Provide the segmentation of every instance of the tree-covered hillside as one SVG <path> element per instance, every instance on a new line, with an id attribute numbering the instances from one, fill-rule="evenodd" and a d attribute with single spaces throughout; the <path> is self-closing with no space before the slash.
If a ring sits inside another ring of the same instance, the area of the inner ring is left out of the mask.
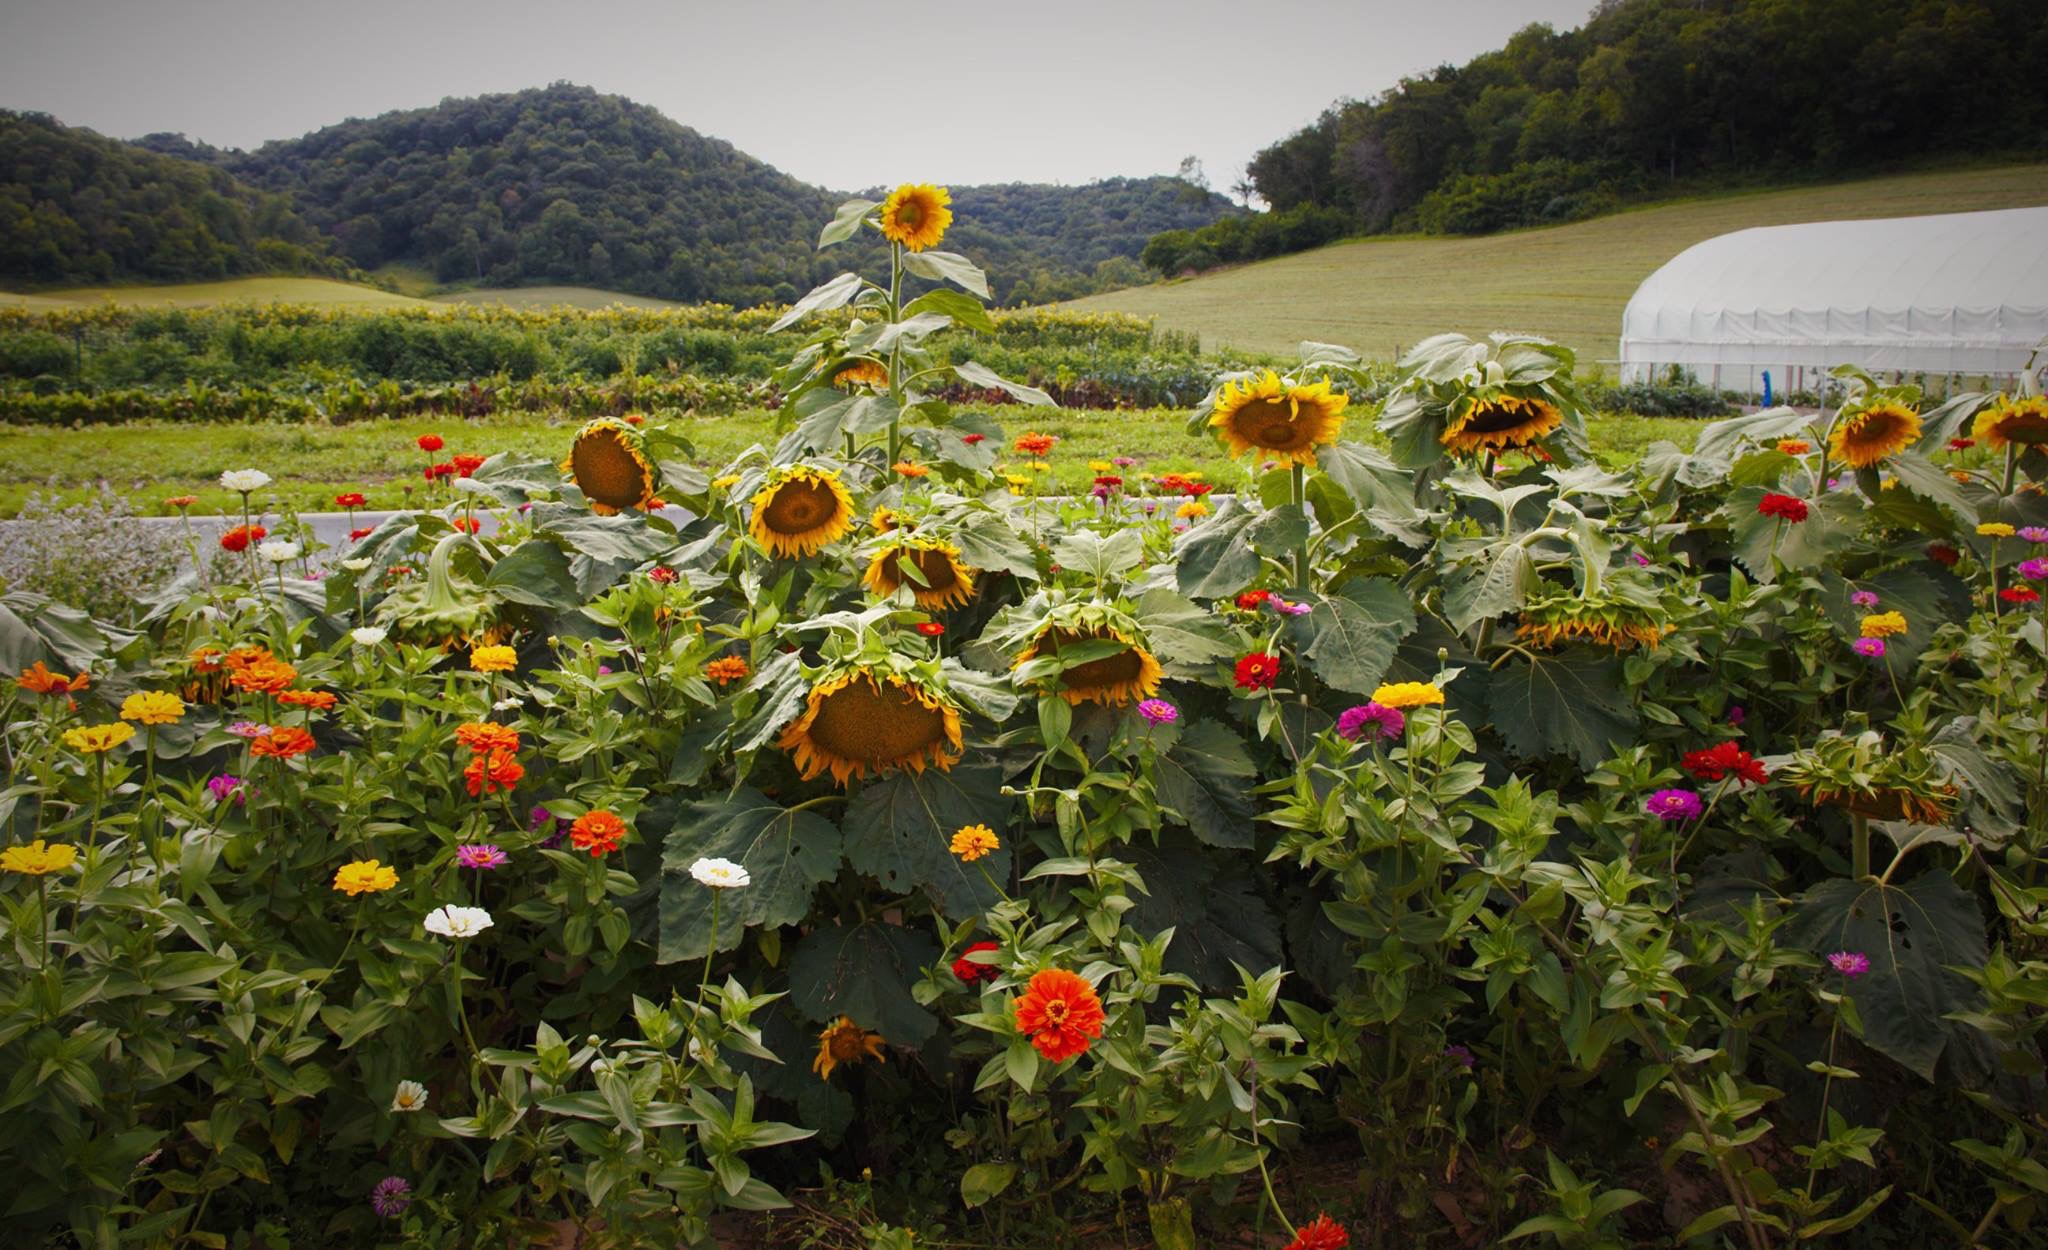
<path id="1" fill-rule="evenodd" d="M 342 274 L 346 269 L 320 232 L 294 212 L 286 197 L 256 192 L 219 168 L 150 151 L 81 129 L 67 127 L 45 115 L 0 110 L 0 280 L 23 285 L 88 284 L 120 279 L 154 281 L 201 280 L 256 273 Z"/>

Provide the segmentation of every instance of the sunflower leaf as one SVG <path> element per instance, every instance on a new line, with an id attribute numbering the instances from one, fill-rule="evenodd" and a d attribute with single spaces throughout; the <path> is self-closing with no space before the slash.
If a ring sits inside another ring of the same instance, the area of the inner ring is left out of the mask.
<path id="1" fill-rule="evenodd" d="M 857 273 L 844 272 L 815 288 L 800 299 L 768 329 L 773 332 L 786 328 L 811 312 L 828 310 L 840 307 L 851 301 L 861 289 L 863 280 Z"/>
<path id="2" fill-rule="evenodd" d="M 1001 390 L 1023 403 L 1039 406 L 1052 406 L 1055 401 L 1043 390 L 1006 379 L 989 367 L 968 360 L 951 366 L 958 380 L 966 384 Z"/>
<path id="3" fill-rule="evenodd" d="M 1251 549 L 1245 532 L 1254 517 L 1235 498 L 1226 500 L 1215 516 L 1193 527 L 1176 542 L 1174 553 L 1178 590 L 1190 598 L 1217 598 L 1237 593 L 1251 583 L 1262 567 L 1260 557 Z"/>
<path id="4" fill-rule="evenodd" d="M 940 287 L 928 292 L 914 300 L 904 308 L 904 314 L 909 315 L 931 312 L 946 315 L 959 324 L 983 333 L 991 334 L 995 333 L 995 325 L 986 308 L 980 301 L 967 294 Z"/>
<path id="5" fill-rule="evenodd" d="M 1315 637 L 1303 653 L 1317 677 L 1332 688 L 1356 694 L 1369 694 L 1382 680 L 1402 638 L 1415 631 L 1418 622 L 1411 603 L 1395 584 L 1381 577 L 1350 582 L 1332 595 L 1315 595 L 1308 619 Z"/>
<path id="6" fill-rule="evenodd" d="M 941 251 L 922 252 L 906 252 L 904 256 L 905 268 L 916 276 L 936 281 L 949 281 L 985 299 L 991 297 L 985 273 L 961 254 Z"/>
<path id="7" fill-rule="evenodd" d="M 1007 878 L 1011 852 L 1007 846 L 972 864 L 963 863 L 949 852 L 950 838 L 963 826 L 982 823 L 997 829 L 1007 828 L 1007 804 L 1000 798 L 1001 768 L 993 762 L 963 763 L 950 771 L 898 772 L 864 786 L 847 807 L 843 823 L 847 861 L 857 870 L 875 877 L 885 889 L 906 893 L 921 888 L 932 893 L 948 916 L 973 915 L 998 900 L 992 881 Z"/>
<path id="8" fill-rule="evenodd" d="M 879 206 L 876 201 L 864 199 L 852 199 L 840 205 L 833 220 L 821 230 L 817 246 L 820 250 L 855 236 L 867 214 Z"/>
<path id="9" fill-rule="evenodd" d="M 1175 813 L 1196 837 L 1210 846 L 1247 849 L 1253 845 L 1253 806 L 1248 795 L 1257 773 L 1240 739 L 1229 729 L 1213 721 L 1200 721 L 1188 726 L 1155 762 L 1154 779 L 1160 803 Z"/>
<path id="10" fill-rule="evenodd" d="M 1593 768 L 1609 757 L 1618 745 L 1631 740 L 1637 721 L 1619 659 L 1577 647 L 1530 661 L 1505 665 L 1491 674 L 1490 695 L 1495 726 L 1512 750 L 1525 759 L 1568 752 L 1584 767 Z"/>
<path id="11" fill-rule="evenodd" d="M 719 904 L 717 949 L 732 950 L 741 943 L 746 928 L 800 923 L 806 915 L 814 888 L 837 874 L 841 859 L 842 835 L 829 819 L 813 811 L 788 810 L 748 786 L 734 794 L 684 803 L 664 841 L 660 895 L 659 961 L 698 960 L 710 951 L 713 896 Z M 690 865 L 704 857 L 724 858 L 743 865 L 753 879 L 748 886 L 719 893 L 689 875 Z"/>
<path id="12" fill-rule="evenodd" d="M 909 989 L 941 952 L 918 930 L 871 921 L 851 926 L 835 925 L 820 928 L 805 936 L 792 953 L 790 961 L 790 1002 L 816 1023 L 830 1023 L 844 1015 L 861 1027 L 880 1033 L 889 1044 L 916 1048 L 937 1032 L 938 1019 L 918 1006 Z"/>

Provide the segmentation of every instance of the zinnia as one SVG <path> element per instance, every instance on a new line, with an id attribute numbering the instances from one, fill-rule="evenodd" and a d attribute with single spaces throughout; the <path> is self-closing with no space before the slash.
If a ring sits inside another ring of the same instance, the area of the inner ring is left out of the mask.
<path id="1" fill-rule="evenodd" d="M 1084 1054 L 1102 1033 L 1105 1019 L 1099 996 L 1088 982 L 1071 971 L 1054 968 L 1034 973 L 1014 1011 L 1015 1024 L 1044 1058 L 1056 1063 Z"/>
<path id="2" fill-rule="evenodd" d="M 1138 714 L 1149 724 L 1155 725 L 1175 722 L 1179 716 L 1178 709 L 1168 701 L 1157 699 L 1148 699 L 1140 702 L 1137 707 Z"/>
<path id="3" fill-rule="evenodd" d="M 380 864 L 377 859 L 349 862 L 336 870 L 333 882 L 333 889 L 352 897 L 365 893 L 381 892 L 396 887 L 399 878 L 394 868 Z"/>
<path id="4" fill-rule="evenodd" d="M 1854 640 L 1851 644 L 1853 650 L 1858 654 L 1868 659 L 1880 659 L 1885 656 L 1887 648 L 1883 639 L 1875 637 L 1863 637 Z"/>
<path id="5" fill-rule="evenodd" d="M 86 754 L 99 754 L 109 751 L 131 739 L 135 732 L 133 726 L 123 721 L 117 721 L 107 724 L 77 727 L 65 730 L 62 735 L 63 741 L 74 749 Z"/>
<path id="6" fill-rule="evenodd" d="M 220 548 L 233 553 L 239 553 L 245 551 L 251 542 L 260 541 L 267 536 L 268 531 L 260 525 L 244 525 L 231 528 L 222 533 L 219 540 Z"/>
<path id="7" fill-rule="evenodd" d="M 458 744 L 478 753 L 516 751 L 520 745 L 520 734 L 516 728 L 492 722 L 466 722 L 457 726 L 454 736 Z"/>
<path id="8" fill-rule="evenodd" d="M 423 925 L 428 932 L 453 940 L 459 940 L 476 936 L 495 923 L 486 909 L 453 905 L 445 905 L 432 911 L 424 918 Z"/>
<path id="9" fill-rule="evenodd" d="M 122 703 L 121 718 L 152 726 L 176 723 L 185 714 L 185 703 L 178 696 L 167 692 L 147 691 L 128 696 Z"/>
<path id="10" fill-rule="evenodd" d="M 1760 514 L 1792 522 L 1802 522 L 1808 518 L 1809 508 L 1803 500 L 1793 496 L 1777 493 L 1766 493 L 1756 507 Z"/>
<path id="11" fill-rule="evenodd" d="M 1847 977 L 1857 977 L 1868 972 L 1871 966 L 1867 955 L 1860 952 L 1838 951 L 1829 954 L 1826 959 L 1833 970 Z"/>
<path id="12" fill-rule="evenodd" d="M 1401 736 L 1405 728 L 1405 715 L 1398 709 L 1374 702 L 1349 708 L 1339 715 L 1335 731 L 1347 741 L 1358 742 L 1370 732 L 1376 738 L 1390 739 Z"/>
<path id="13" fill-rule="evenodd" d="M 1427 705 L 1439 705 L 1445 701 L 1443 691 L 1431 683 L 1417 682 L 1383 683 L 1371 695 L 1371 702 L 1395 709 L 1407 709 Z"/>
<path id="14" fill-rule="evenodd" d="M 1697 818 L 1703 810 L 1701 798 L 1695 791 L 1677 789 L 1664 789 L 1656 792 L 1645 801 L 1644 807 L 1646 812 L 1666 822 L 1677 822 Z"/>
<path id="15" fill-rule="evenodd" d="M 1907 633 L 1908 624 L 1904 615 L 1896 611 L 1865 615 L 1860 622 L 1860 633 L 1864 638 L 1880 638 Z"/>
<path id="16" fill-rule="evenodd" d="M 365 496 L 358 492 L 348 492 L 336 496 L 334 500 L 335 505 L 348 509 L 364 506 L 367 502 Z"/>
<path id="17" fill-rule="evenodd" d="M 978 962 L 971 958 L 976 953 L 1000 950 L 1000 943 L 986 940 L 974 943 L 966 947 L 961 957 L 952 962 L 951 968 L 955 976 L 969 986 L 982 982 L 994 981 L 1001 973 L 993 964 Z"/>
<path id="18" fill-rule="evenodd" d="M 444 446 L 444 441 L 438 434 L 428 433 L 418 437 L 416 444 L 422 451 L 431 453 L 440 451 Z"/>
<path id="19" fill-rule="evenodd" d="M 465 844 L 457 847 L 456 855 L 457 861 L 462 867 L 475 870 L 494 870 L 509 862 L 509 856 L 494 844 Z"/>
<path id="20" fill-rule="evenodd" d="M 570 831 L 571 844 L 577 849 L 586 851 L 592 858 L 599 858 L 619 849 L 627 828 L 623 820 L 611 811 L 598 810 L 585 813 L 572 823 Z"/>
<path id="21" fill-rule="evenodd" d="M 471 668 L 478 672 L 491 673 L 512 671 L 517 665 L 517 652 L 513 647 L 502 645 L 488 645 L 471 648 Z"/>
<path id="22" fill-rule="evenodd" d="M 961 828 L 952 837 L 949 843 L 949 851 L 963 862 L 973 862 L 1000 849 L 1000 839 L 986 824 L 973 824 Z"/>
<path id="23" fill-rule="evenodd" d="M 1719 781 L 1726 777 L 1733 777 L 1739 783 L 1763 785 L 1769 777 L 1764 765 L 1733 741 L 1724 741 L 1712 747 L 1687 753 L 1682 762 L 1684 769 L 1698 779 L 1704 781 Z"/>
<path id="24" fill-rule="evenodd" d="M 1239 688 L 1249 690 L 1268 690 L 1276 683 L 1280 670 L 1279 656 L 1273 654 L 1256 652 L 1245 655 L 1237 663 L 1235 669 L 1235 683 Z"/>
<path id="25" fill-rule="evenodd" d="M 1343 1250 L 1351 1244 L 1348 1232 L 1342 1224 L 1332 1220 L 1325 1214 L 1319 1213 L 1315 1219 L 1297 1229 L 1295 1237 L 1283 1250 Z"/>
<path id="26" fill-rule="evenodd" d="M 272 727 L 268 733 L 251 740 L 249 749 L 254 756 L 288 759 L 313 751 L 316 746 L 315 738 L 306 729 L 294 726 Z"/>
<path id="27" fill-rule="evenodd" d="M 2031 604 L 2039 601 L 2041 597 L 2039 593 L 2030 588 L 2020 587 L 2008 587 L 1999 592 L 2001 599 L 2009 603 L 2022 604 Z"/>
<path id="28" fill-rule="evenodd" d="M 69 868 L 77 860 L 77 847 L 67 844 L 47 844 L 40 837 L 25 845 L 17 845 L 0 852 L 0 870 L 35 876 L 43 876 Z"/>
<path id="29" fill-rule="evenodd" d="M 723 656 L 709 661 L 704 670 L 704 676 L 717 682 L 721 687 L 734 680 L 746 680 L 751 674 L 750 667 L 745 659 L 737 656 Z"/>
<path id="30" fill-rule="evenodd" d="M 1056 436 L 1035 432 L 1028 432 L 1015 438 L 1013 446 L 1017 452 L 1034 456 L 1042 456 L 1049 454 L 1058 440 Z"/>
<path id="31" fill-rule="evenodd" d="M 751 884 L 751 875 L 745 867 L 727 859 L 714 857 L 701 857 L 690 865 L 690 872 L 694 880 L 708 887 L 716 889 L 730 889 L 745 888 Z"/>
<path id="32" fill-rule="evenodd" d="M 480 798 L 487 794 L 513 789 L 524 776 L 525 770 L 511 752 L 502 749 L 476 753 L 464 769 L 466 786 L 470 796 Z"/>
<path id="33" fill-rule="evenodd" d="M 287 690 L 278 694 L 278 701 L 283 704 L 322 711 L 333 709 L 337 702 L 337 696 L 329 691 L 311 691 Z"/>
<path id="34" fill-rule="evenodd" d="M 1996 538 L 2013 537 L 2017 531 L 2013 525 L 2002 522 L 1988 522 L 1977 525 L 1976 530 L 1977 535 Z"/>
<path id="35" fill-rule="evenodd" d="M 50 671 L 43 661 L 37 661 L 22 671 L 15 681 L 18 687 L 31 693 L 42 695 L 65 695 L 86 689 L 90 686 L 90 675 L 82 672 L 70 678 Z"/>

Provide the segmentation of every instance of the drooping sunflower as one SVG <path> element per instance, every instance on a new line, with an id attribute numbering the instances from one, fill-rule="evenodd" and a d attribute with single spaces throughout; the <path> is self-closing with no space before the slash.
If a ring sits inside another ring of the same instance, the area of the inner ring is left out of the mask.
<path id="1" fill-rule="evenodd" d="M 926 184 L 906 184 L 899 186 L 888 196 L 881 209 L 879 227 L 883 236 L 913 252 L 920 252 L 937 245 L 941 240 L 952 218 L 949 194 L 946 189 Z"/>
<path id="2" fill-rule="evenodd" d="M 1921 437 L 1921 419 L 1913 410 L 1896 401 L 1881 400 L 1840 418 L 1829 436 L 1830 454 L 1855 469 L 1871 468 L 1916 442 Z"/>
<path id="3" fill-rule="evenodd" d="M 818 1052 L 811 1067 L 821 1080 L 828 1080 L 837 1066 L 857 1064 L 872 1059 L 878 1061 L 883 1060 L 885 1040 L 881 1034 L 863 1029 L 848 1016 L 843 1016 L 820 1032 Z"/>
<path id="4" fill-rule="evenodd" d="M 1013 669 L 1041 655 L 1048 655 L 1078 644 L 1113 641 L 1122 644 L 1122 649 L 1110 655 L 1078 664 L 1061 672 L 1059 695 L 1072 705 L 1093 702 L 1119 707 L 1156 695 L 1164 673 L 1157 659 L 1129 633 L 1110 625 L 1086 626 L 1071 629 L 1048 623 L 1014 659 Z"/>
<path id="5" fill-rule="evenodd" d="M 1972 434 L 1993 449 L 2003 449 L 2010 444 L 2020 444 L 2023 448 L 2048 443 L 2048 397 L 2034 396 L 2011 399 L 2002 396 L 1975 417 Z"/>
<path id="6" fill-rule="evenodd" d="M 1656 648 L 1673 627 L 1664 621 L 1653 596 L 1610 593 L 1604 588 L 1591 594 L 1565 593 L 1532 598 L 1522 609 L 1517 637 L 1550 649 L 1573 641 L 1586 641 L 1622 651 L 1639 647 Z"/>
<path id="7" fill-rule="evenodd" d="M 1270 369 L 1261 376 L 1228 382 L 1220 390 L 1208 424 L 1218 431 L 1233 458 L 1257 452 L 1277 460 L 1313 466 L 1317 447 L 1335 442 L 1349 396 L 1331 391 L 1328 379 L 1305 385 L 1289 385 Z"/>
<path id="8" fill-rule="evenodd" d="M 831 384 L 836 387 L 849 390 L 864 385 L 878 389 L 886 389 L 889 384 L 888 368 L 879 362 L 865 358 L 855 358 L 842 364 L 832 375 Z"/>
<path id="9" fill-rule="evenodd" d="M 1528 448 L 1558 428 L 1563 423 L 1563 414 L 1556 405 L 1543 398 L 1502 394 L 1489 399 L 1475 399 L 1467 406 L 1454 405 L 1440 442 L 1453 453 L 1470 454 Z"/>
<path id="10" fill-rule="evenodd" d="M 960 563 L 960 548 L 935 538 L 905 536 L 892 539 L 876 550 L 863 577 L 863 585 L 877 597 L 886 598 L 909 585 L 916 605 L 930 611 L 939 611 L 966 604 L 975 594 L 975 570 Z M 903 566 L 906 562 L 915 567 L 922 584 L 910 577 Z"/>
<path id="11" fill-rule="evenodd" d="M 837 784 L 899 769 L 921 772 L 928 766 L 948 772 L 964 749 L 959 711 L 939 687 L 907 674 L 876 671 L 865 665 L 856 665 L 823 675 L 809 690 L 804 711 L 784 729 L 777 745 L 789 752 L 805 781 L 829 771 Z"/>
<path id="12" fill-rule="evenodd" d="M 1802 797 L 1817 805 L 1835 806 L 1846 812 L 1881 821 L 1907 821 L 1925 824 L 1946 824 L 1952 812 L 1955 792 L 1953 787 L 1922 791 L 1901 787 L 1895 788 L 1876 786 L 1866 790 L 1838 787 L 1800 785 L 1798 791 Z"/>
<path id="13" fill-rule="evenodd" d="M 641 450 L 636 432 L 624 422 L 612 417 L 599 417 L 585 424 L 577 433 L 569 453 L 559 467 L 570 475 L 595 512 L 601 515 L 616 514 L 624 509 L 647 509 L 656 499 L 655 470 Z"/>
<path id="14" fill-rule="evenodd" d="M 751 536 L 777 557 L 806 558 L 845 534 L 853 524 L 853 502 L 835 470 L 820 469 L 803 464 L 775 469 L 752 497 L 753 513 L 748 526 Z"/>

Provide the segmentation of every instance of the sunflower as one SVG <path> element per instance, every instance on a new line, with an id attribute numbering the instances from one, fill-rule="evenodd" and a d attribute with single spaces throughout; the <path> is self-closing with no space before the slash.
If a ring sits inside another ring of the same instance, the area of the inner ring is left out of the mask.
<path id="1" fill-rule="evenodd" d="M 1563 422 L 1563 413 L 1547 399 L 1503 394 L 1491 399 L 1476 399 L 1460 414 L 1453 415 L 1439 439 L 1453 453 L 1473 453 L 1527 448 L 1557 429 Z"/>
<path id="2" fill-rule="evenodd" d="M 570 475 L 596 514 L 610 515 L 626 509 L 647 509 L 655 499 L 655 470 L 638 447 L 638 439 L 631 427 L 616 418 L 602 417 L 590 421 L 578 431 L 568 455 L 559 468 Z"/>
<path id="3" fill-rule="evenodd" d="M 1802 797 L 1813 803 L 1834 806 L 1849 813 L 1880 821 L 1905 821 L 1935 825 L 1947 823 L 1952 811 L 1955 792 L 1954 787 L 1943 787 L 1924 793 L 1905 788 L 1875 786 L 1864 790 L 1818 785 L 1801 785 L 1796 788 Z"/>
<path id="4" fill-rule="evenodd" d="M 1976 439 L 1984 441 L 1993 449 L 2000 449 L 2010 444 L 2033 446 L 2048 443 L 2048 398 L 2034 396 L 2010 399 L 2001 396 L 1998 401 L 1978 414 L 1975 420 L 1972 433 Z"/>
<path id="5" fill-rule="evenodd" d="M 1623 651 L 1639 647 L 1658 648 L 1664 635 L 1673 629 L 1659 619 L 1653 602 L 1638 602 L 1627 597 L 1601 593 L 1592 596 L 1566 595 L 1532 600 L 1522 609 L 1517 637 L 1551 649 L 1568 642 L 1581 640 Z"/>
<path id="6" fill-rule="evenodd" d="M 1315 464 L 1317 447 L 1335 442 L 1348 396 L 1332 392 L 1327 379 L 1310 385 L 1287 385 L 1270 369 L 1263 376 L 1225 383 L 1218 396 L 1209 424 L 1219 432 L 1233 458 L 1260 451 L 1279 460 L 1309 466 Z"/>
<path id="7" fill-rule="evenodd" d="M 960 563 L 958 547 L 935 539 L 904 537 L 891 540 L 876 551 L 863 578 L 863 585 L 878 598 L 887 598 L 908 584 L 916 605 L 932 612 L 966 604 L 975 594 L 974 570 Z M 915 567 L 922 583 L 908 576 L 903 566 L 906 561 Z"/>
<path id="8" fill-rule="evenodd" d="M 1916 442 L 1921 434 L 1921 419 L 1912 409 L 1893 401 L 1880 401 L 1845 416 L 1839 420 L 1829 437 L 1830 452 L 1836 458 L 1856 469 L 1869 468 Z"/>
<path id="9" fill-rule="evenodd" d="M 832 374 L 831 384 L 836 387 L 849 390 L 864 385 L 878 389 L 886 389 L 889 384 L 888 370 L 883 364 L 867 358 L 857 358 L 844 363 Z"/>
<path id="10" fill-rule="evenodd" d="M 803 464 L 776 469 L 752 497 L 753 513 L 749 525 L 750 535 L 777 557 L 808 557 L 845 534 L 852 527 L 853 502 L 835 470 L 823 470 Z"/>
<path id="11" fill-rule="evenodd" d="M 808 692 L 805 710 L 785 728 L 777 745 L 790 752 L 805 781 L 828 771 L 842 788 L 848 779 L 900 769 L 922 772 L 928 765 L 948 772 L 963 748 L 959 713 L 941 691 L 911 677 L 893 673 L 878 674 L 865 665 L 843 669 L 816 682 Z"/>
<path id="12" fill-rule="evenodd" d="M 888 196 L 881 209 L 879 227 L 884 237 L 914 252 L 920 252 L 939 244 L 951 220 L 950 197 L 946 189 L 926 184 L 906 184 L 898 187 Z"/>
<path id="13" fill-rule="evenodd" d="M 1073 706 L 1092 701 L 1108 706 L 1121 706 L 1156 695 L 1164 672 L 1155 657 L 1127 633 L 1108 625 L 1068 629 L 1048 624 L 1015 659 L 1013 669 L 1041 655 L 1056 653 L 1064 647 L 1087 642 L 1112 641 L 1123 644 L 1122 651 L 1065 669 L 1058 677 L 1063 687 L 1057 692 Z"/>
<path id="14" fill-rule="evenodd" d="M 813 1071 L 823 1080 L 829 1080 L 834 1069 L 841 1065 L 851 1065 L 871 1059 L 883 1060 L 885 1039 L 880 1034 L 863 1029 L 846 1016 L 843 1016 L 820 1032 L 818 1051 L 812 1065 Z"/>

